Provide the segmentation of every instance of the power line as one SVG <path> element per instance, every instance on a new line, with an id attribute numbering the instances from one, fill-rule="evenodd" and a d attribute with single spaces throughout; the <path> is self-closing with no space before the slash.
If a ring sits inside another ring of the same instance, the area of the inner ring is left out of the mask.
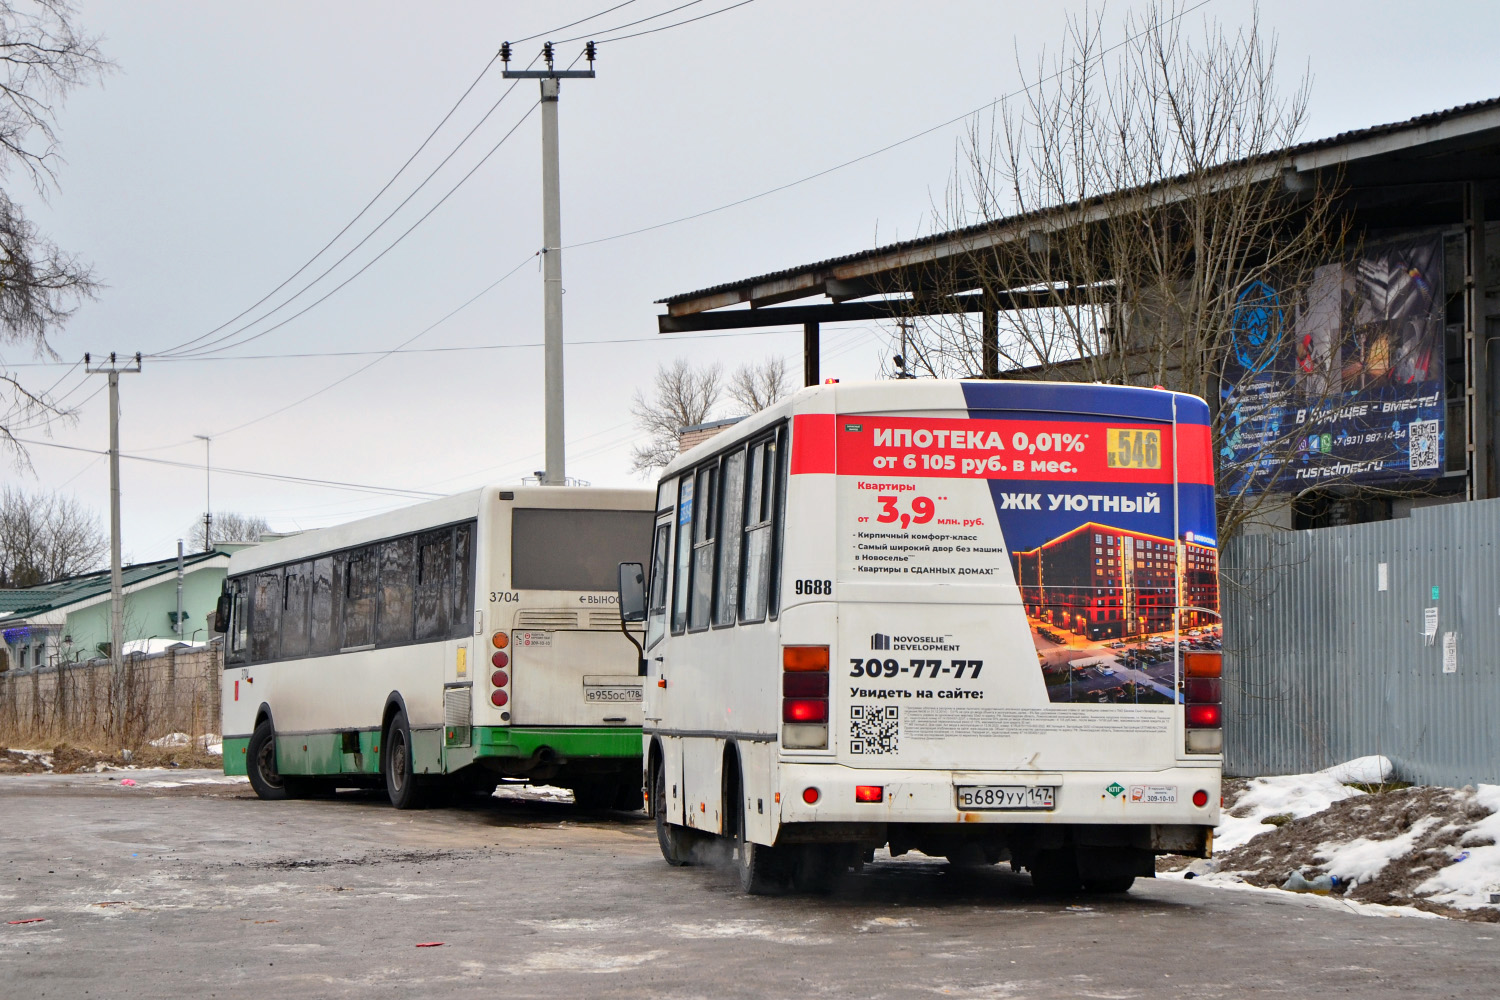
<path id="1" fill-rule="evenodd" d="M 594 19 L 598 18 L 636 2 L 638 0 L 627 0 L 584 18 L 551 29 L 518 39 L 511 40 L 513 44 L 518 44 L 544 37 L 559 31 L 565 30 Z M 607 31 L 615 29 L 603 29 Z"/>
<path id="2" fill-rule="evenodd" d="M 207 338 L 235 322 L 264 303 L 301 274 L 334 245 L 386 192 L 425 149 L 487 74 L 498 58 L 498 51 L 487 63 L 475 79 L 417 148 L 391 177 L 348 223 L 294 272 L 259 300 L 218 326 L 199 336 L 158 353 L 159 355 L 175 352 Z"/>
<path id="3" fill-rule="evenodd" d="M 742 0 L 729 6 L 671 24 L 641 31 L 626 35 L 600 40 L 599 45 L 621 41 L 672 29 L 724 13 L 749 4 L 755 0 Z M 568 39 L 563 42 L 574 41 L 579 39 Z M 692 4 L 685 4 L 684 7 Z"/>
<path id="4" fill-rule="evenodd" d="M 861 155 L 797 179 L 721 205 L 666 221 L 613 235 L 567 245 L 564 249 L 570 250 L 599 244 L 638 235 L 701 218 L 737 207 L 801 185 L 854 165 L 953 125 L 1024 93 L 1031 87 L 1055 79 L 1077 66 L 1076 62 L 1019 89 L 1001 96 L 975 109 Z M 1133 41 L 1153 29 L 1147 28 L 1101 50 L 1099 56 L 1104 55 Z M 1202 0 L 1161 23 L 1168 24 L 1213 2 L 1213 0 Z"/>
<path id="5" fill-rule="evenodd" d="M 237 329 L 191 351 L 181 352 L 175 355 L 207 353 L 212 350 L 225 350 L 252 341 L 284 324 L 279 323 L 268 329 L 224 347 L 216 346 L 252 328 L 293 302 L 327 276 L 380 231 L 383 227 L 423 189 L 426 185 L 459 151 L 487 120 L 516 87 L 513 83 L 445 158 L 389 213 L 368 233 L 342 256 L 299 290 L 276 307 Z M 432 210 L 428 211 L 409 230 L 362 268 L 352 277 L 356 277 L 398 243 L 430 215 Z M 504 143 L 519 125 L 519 121 L 496 146 Z M 453 189 L 454 191 L 470 177 L 466 174 Z M 438 203 L 439 205 L 448 198 L 446 194 Z M 329 296 L 323 296 L 315 305 L 325 300 Z M 479 162 L 482 164 L 489 154 Z M 342 288 L 347 281 L 337 287 Z M 296 315 L 301 316 L 304 310 Z M 450 189 L 449 196 L 454 192 Z M 521 121 L 526 120 L 524 115 Z"/>
<path id="6" fill-rule="evenodd" d="M 432 492 L 353 483 L 248 470 L 215 467 L 214 472 L 231 475 L 337 489 L 417 499 L 435 498 L 447 495 Z M 201 464 L 149 457 L 121 452 L 121 458 L 196 471 L 201 471 Z M 107 451 L 47 441 L 21 439 L 17 438 L 18 443 L 99 455 L 109 455 Z"/>
<path id="7" fill-rule="evenodd" d="M 705 1 L 703 0 L 690 0 L 688 2 L 652 15 L 609 28 L 599 29 L 590 33 L 556 41 L 554 44 L 560 45 L 567 44 L 588 38 L 595 38 L 600 35 L 609 33 L 642 24 L 668 15 Z"/>

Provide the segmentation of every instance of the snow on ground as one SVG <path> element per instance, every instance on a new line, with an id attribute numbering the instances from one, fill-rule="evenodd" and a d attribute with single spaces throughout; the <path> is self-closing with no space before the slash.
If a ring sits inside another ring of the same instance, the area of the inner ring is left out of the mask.
<path id="1" fill-rule="evenodd" d="M 1457 789 L 1428 786 L 1375 788 L 1369 793 L 1344 783 L 1380 786 L 1393 776 L 1389 760 L 1370 756 L 1310 774 L 1267 777 L 1228 783 L 1225 816 L 1215 835 L 1215 858 L 1191 863 L 1185 875 L 1201 884 L 1277 891 L 1293 871 L 1311 879 L 1327 874 L 1338 879 L 1329 902 L 1387 915 L 1418 912 L 1500 922 L 1500 903 L 1490 903 L 1491 894 L 1500 894 L 1500 786 Z"/>
<path id="2" fill-rule="evenodd" d="M 1417 887 L 1417 892 L 1430 894 L 1430 898 L 1466 910 L 1488 907 L 1490 894 L 1500 890 L 1500 785 L 1480 785 L 1473 794 L 1476 803 L 1491 810 L 1490 814 L 1477 822 L 1459 839 L 1453 863 L 1441 869 Z"/>
<path id="3" fill-rule="evenodd" d="M 1349 781 L 1380 782 L 1391 773 L 1392 763 L 1385 757 L 1365 757 L 1314 773 L 1255 778 L 1224 814 L 1214 836 L 1215 851 L 1222 854 L 1232 851 L 1268 829 L 1264 821 L 1272 816 L 1289 816 L 1296 819 L 1322 812 L 1335 802 L 1365 793 L 1344 783 Z"/>
<path id="4" fill-rule="evenodd" d="M 177 731 L 149 741 L 150 746 L 161 748 L 185 747 L 191 745 L 196 745 L 210 752 L 222 753 L 222 743 L 218 734 L 208 733 L 195 738 L 184 732 Z"/>

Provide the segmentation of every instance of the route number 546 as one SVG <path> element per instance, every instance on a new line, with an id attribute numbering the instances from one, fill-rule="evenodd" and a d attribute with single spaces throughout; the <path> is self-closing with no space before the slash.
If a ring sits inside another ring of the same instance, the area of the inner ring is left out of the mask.
<path id="1" fill-rule="evenodd" d="M 903 530 L 913 524 L 925 524 L 931 521 L 935 512 L 934 502 L 930 498 L 918 496 L 911 499 L 911 513 L 900 511 L 897 496 L 881 495 L 876 498 L 883 508 L 876 520 L 881 523 L 895 523 L 898 519 Z"/>

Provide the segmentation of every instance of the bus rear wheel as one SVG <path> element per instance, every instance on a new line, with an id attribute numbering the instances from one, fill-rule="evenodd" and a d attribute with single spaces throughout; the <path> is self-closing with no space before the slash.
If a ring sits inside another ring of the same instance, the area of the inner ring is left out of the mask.
<path id="1" fill-rule="evenodd" d="M 382 769 L 388 798 L 396 809 L 413 809 L 421 807 L 423 798 L 417 778 L 413 772 L 413 760 L 410 729 L 404 711 L 398 711 L 391 719 L 382 741 Z"/>
<path id="2" fill-rule="evenodd" d="M 692 864 L 693 833 L 685 828 L 669 823 L 666 816 L 665 776 L 663 767 L 658 766 L 655 772 L 653 784 L 652 807 L 659 847 L 665 860 L 671 866 L 686 866 Z"/>

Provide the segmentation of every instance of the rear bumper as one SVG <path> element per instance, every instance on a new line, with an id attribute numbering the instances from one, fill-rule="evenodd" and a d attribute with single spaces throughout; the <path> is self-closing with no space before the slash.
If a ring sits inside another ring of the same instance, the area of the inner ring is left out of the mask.
<path id="1" fill-rule="evenodd" d="M 1083 824 L 1214 827 L 1220 822 L 1220 768 L 1185 765 L 1158 771 L 1020 772 L 852 768 L 838 764 L 782 764 L 781 824 L 823 823 L 1068 825 Z M 960 809 L 956 794 L 957 785 L 1044 785 L 1057 787 L 1053 809 Z M 880 802 L 856 802 L 856 786 L 880 786 L 885 790 Z M 820 791 L 814 804 L 805 802 L 802 792 L 811 786 Z M 1203 807 L 1193 805 L 1193 795 L 1201 789 L 1208 799 Z"/>
<path id="2" fill-rule="evenodd" d="M 589 758 L 640 758 L 642 753 L 642 739 L 640 727 L 474 727 L 472 737 L 475 760 L 486 757 L 511 758 L 531 758 L 548 748 L 559 761 Z"/>

